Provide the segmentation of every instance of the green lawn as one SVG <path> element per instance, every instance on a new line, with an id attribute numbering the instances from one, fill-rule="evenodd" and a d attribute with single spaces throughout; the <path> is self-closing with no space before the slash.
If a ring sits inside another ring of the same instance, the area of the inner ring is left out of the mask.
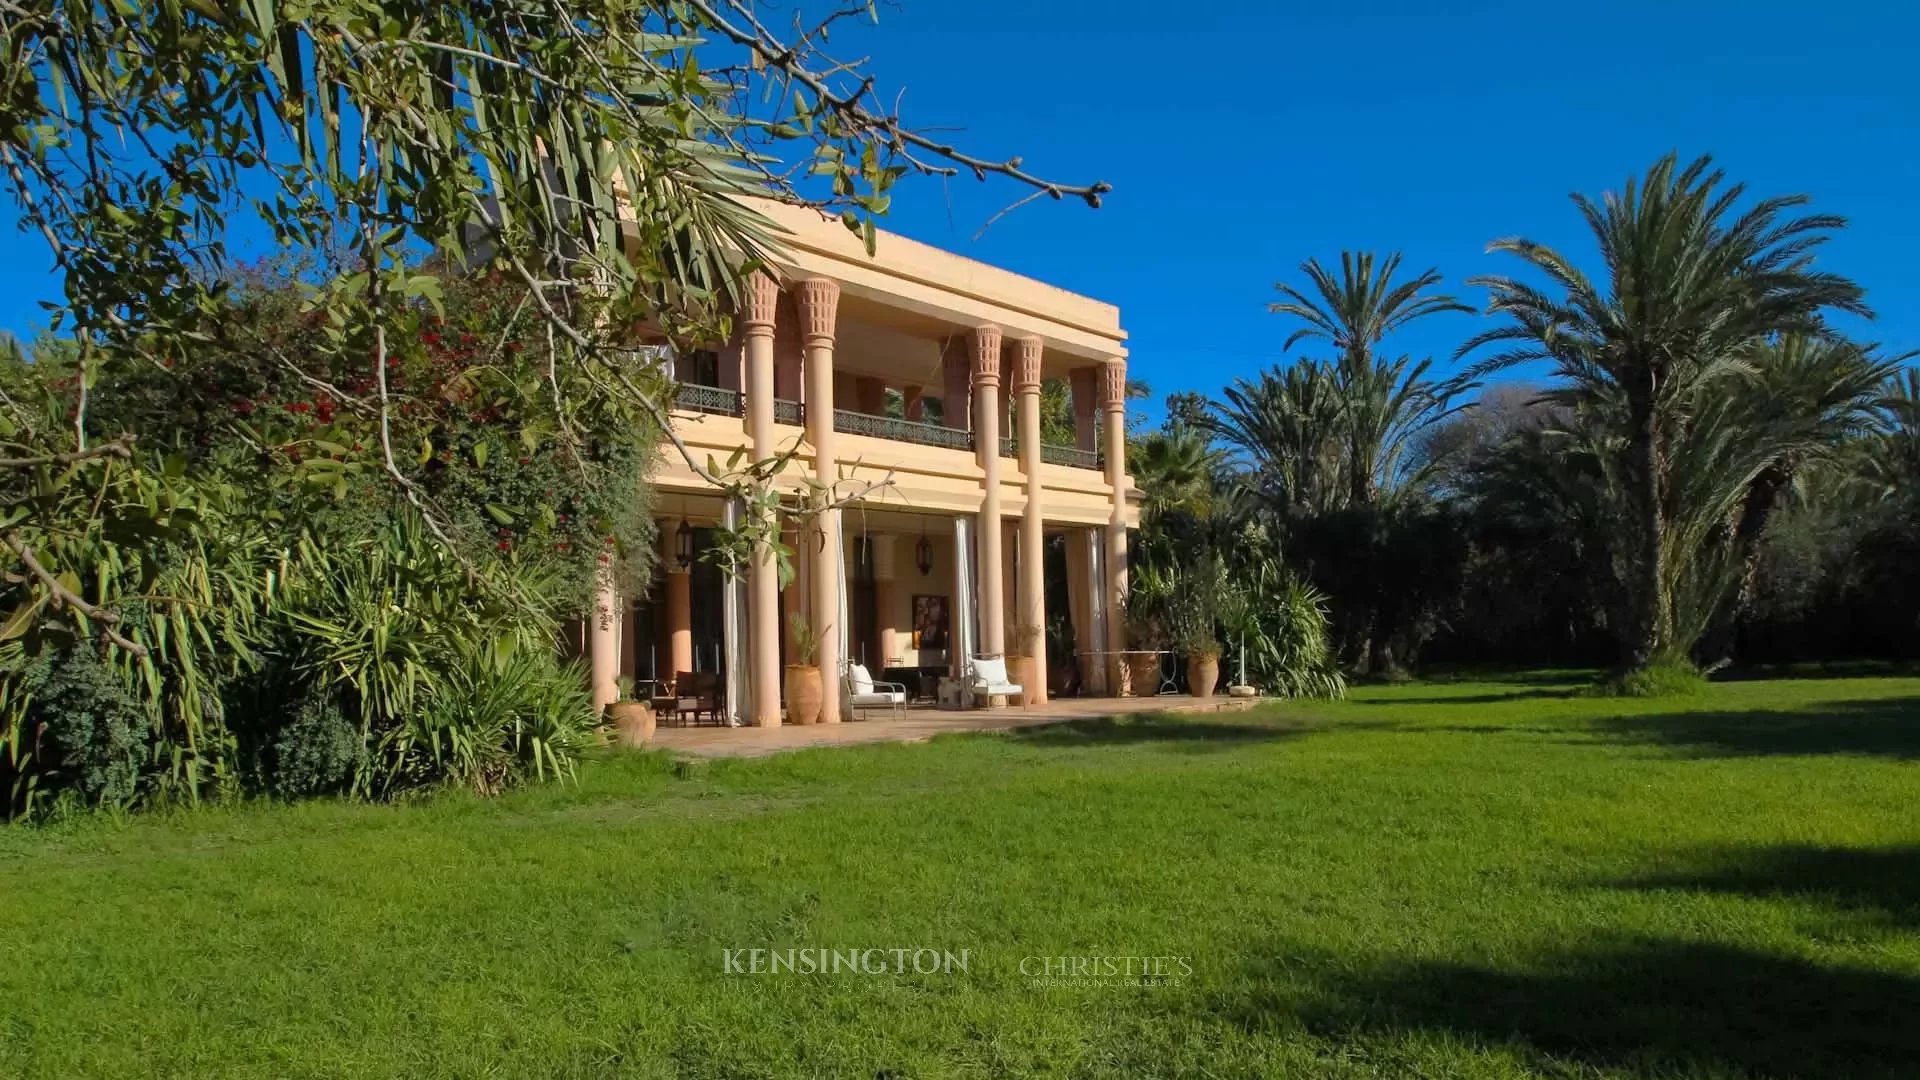
<path id="1" fill-rule="evenodd" d="M 0 830 L 0 1076 L 1336 1076 L 1912 1076 L 1920 1073 L 1920 678 L 1733 682 L 1686 701 L 1627 702 L 1572 696 L 1568 679 L 1534 677 L 1360 690 L 1350 704 L 1283 706 L 1235 718 L 1163 718 L 716 763 L 680 775 L 655 755 L 595 764 L 578 786 L 406 807 L 256 807 L 43 830 Z M 941 974 L 723 975 L 725 948 L 966 949 L 968 971 Z M 1159 985 L 1104 979 L 1049 986 L 1020 970 L 1031 956 L 1178 957 L 1191 974 Z"/>

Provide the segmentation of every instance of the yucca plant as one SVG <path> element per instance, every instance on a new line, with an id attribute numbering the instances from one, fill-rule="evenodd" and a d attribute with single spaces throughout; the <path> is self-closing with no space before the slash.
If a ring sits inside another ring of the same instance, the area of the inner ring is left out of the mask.
<path id="1" fill-rule="evenodd" d="M 372 750 L 355 779 L 355 791 L 372 796 L 443 781 L 489 793 L 518 778 L 523 767 L 538 776 L 566 775 L 593 722 L 583 679 L 553 658 L 557 621 L 538 599 L 557 594 L 540 564 L 495 563 L 477 576 L 452 550 L 436 542 L 417 515 L 401 508 L 383 530 L 342 550 L 323 553 L 307 545 L 307 560 L 327 567 L 289 595 L 279 610 L 298 672 L 359 720 L 361 735 Z"/>

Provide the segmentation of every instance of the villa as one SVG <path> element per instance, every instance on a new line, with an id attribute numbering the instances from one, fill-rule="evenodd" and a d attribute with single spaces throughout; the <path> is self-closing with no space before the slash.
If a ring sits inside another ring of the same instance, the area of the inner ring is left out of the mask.
<path id="1" fill-rule="evenodd" d="M 1138 497 L 1124 463 L 1126 339 L 1115 307 L 884 232 L 873 255 L 840 223 L 803 208 L 766 204 L 761 208 L 789 232 L 776 274 L 751 281 L 730 344 L 675 356 L 674 431 L 696 457 L 725 461 L 742 447 L 754 460 L 794 454 L 776 484 L 797 494 L 812 480 L 858 496 L 782 539 L 795 553 L 794 577 L 783 589 L 771 561 L 730 576 L 702 557 L 717 526 L 741 511 L 669 448 L 653 476 L 664 571 L 646 596 L 604 594 L 584 631 L 597 705 L 614 700 L 618 677 L 663 681 L 683 672 L 706 673 L 724 689 L 719 719 L 762 727 L 782 724 L 782 666 L 797 654 L 789 614 L 802 613 L 819 638 L 816 660 L 826 689 L 821 722 L 843 720 L 840 687 L 850 662 L 929 699 L 964 672 L 969 656 L 1004 654 L 1017 636 L 1039 637 L 1040 669 L 1055 691 L 1101 694 L 1116 682 L 1108 663 L 1123 646 L 1117 609 L 1126 591 L 1127 531 L 1138 523 Z M 1071 446 L 1042 441 L 1042 384 L 1058 380 L 1067 389 L 1074 426 Z M 1049 686 L 1026 686 L 1026 704 L 1045 702 Z M 1020 630 L 1053 625 L 1053 641 Z"/>

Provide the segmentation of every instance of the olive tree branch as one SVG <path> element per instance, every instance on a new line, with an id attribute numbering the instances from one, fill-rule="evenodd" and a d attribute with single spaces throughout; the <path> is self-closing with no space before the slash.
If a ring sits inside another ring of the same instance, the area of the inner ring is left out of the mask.
<path id="1" fill-rule="evenodd" d="M 73 592 L 43 566 L 31 548 L 15 530 L 7 530 L 0 539 L 16 556 L 32 575 L 46 589 L 53 604 L 99 624 L 100 632 L 115 645 L 136 656 L 145 656 L 149 653 L 145 646 L 126 637 L 116 629 L 120 616 L 88 601 Z"/>

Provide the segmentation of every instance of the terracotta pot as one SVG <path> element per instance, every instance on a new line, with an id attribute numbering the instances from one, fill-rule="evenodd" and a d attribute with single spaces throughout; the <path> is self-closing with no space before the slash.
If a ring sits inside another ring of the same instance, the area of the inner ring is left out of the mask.
<path id="1" fill-rule="evenodd" d="M 1043 674 L 1039 671 L 1038 657 L 1015 655 L 1008 655 L 1007 660 L 1010 681 L 1022 687 L 1024 700 L 1030 702 L 1038 688 L 1042 686 Z"/>
<path id="2" fill-rule="evenodd" d="M 1188 657 L 1187 668 L 1189 692 L 1195 698 L 1212 698 L 1219 676 L 1219 657 L 1196 655 Z"/>
<path id="3" fill-rule="evenodd" d="M 628 748 L 639 748 L 650 742 L 656 732 L 656 714 L 650 703 L 638 701 L 618 701 L 609 706 L 609 715 L 614 731 L 615 745 Z"/>
<path id="4" fill-rule="evenodd" d="M 784 693 L 787 709 L 787 722 L 796 725 L 811 725 L 818 723 L 824 700 L 824 689 L 821 674 L 817 667 L 806 665 L 789 665 L 785 668 Z"/>
<path id="5" fill-rule="evenodd" d="M 1158 693 L 1160 684 L 1161 658 L 1158 653 L 1126 653 L 1122 659 L 1120 696 L 1152 696 Z"/>

